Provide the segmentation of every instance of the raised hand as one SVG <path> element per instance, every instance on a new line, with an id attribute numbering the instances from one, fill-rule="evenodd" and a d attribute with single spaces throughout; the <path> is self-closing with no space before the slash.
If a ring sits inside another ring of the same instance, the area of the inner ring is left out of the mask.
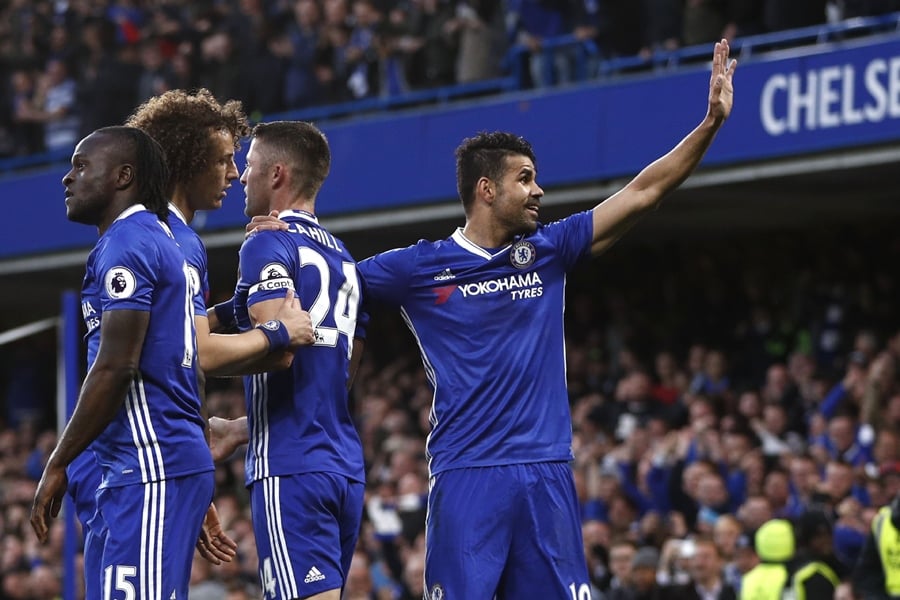
<path id="1" fill-rule="evenodd" d="M 723 121 L 728 118 L 732 109 L 734 92 L 733 83 L 733 76 L 738 62 L 733 59 L 729 60 L 729 44 L 725 38 L 715 44 L 710 82 L 708 114 L 718 121 Z"/>

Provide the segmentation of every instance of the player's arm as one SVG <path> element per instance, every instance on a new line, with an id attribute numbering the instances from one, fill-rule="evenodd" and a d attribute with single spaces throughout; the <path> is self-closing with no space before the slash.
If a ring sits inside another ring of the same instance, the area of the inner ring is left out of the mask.
<path id="1" fill-rule="evenodd" d="M 234 310 L 234 298 L 232 297 L 227 300 L 209 307 L 206 311 L 206 315 L 208 322 L 208 329 L 210 332 L 223 333 L 233 329 L 236 325 Z"/>
<path id="2" fill-rule="evenodd" d="M 315 339 L 309 314 L 301 309 L 299 303 L 292 290 L 288 290 L 285 298 L 271 301 L 273 305 L 272 318 L 265 321 L 275 321 L 284 332 L 273 331 L 269 329 L 257 328 L 238 334 L 212 334 L 207 316 L 196 315 L 195 320 L 198 343 L 198 356 L 201 368 L 208 376 L 242 375 L 288 368 L 293 360 L 293 349 L 301 345 L 311 344 Z"/>
<path id="3" fill-rule="evenodd" d="M 283 299 L 278 298 L 260 301 L 248 306 L 248 312 L 253 327 L 260 330 L 268 328 L 270 323 L 277 320 L 280 307 L 284 304 L 286 299 L 292 296 L 294 290 L 288 290 L 288 295 Z M 293 351 L 288 357 L 284 353 L 269 356 L 265 362 L 272 364 L 274 363 L 273 367 L 264 370 L 286 369 L 290 367 L 293 359 Z M 310 326 L 311 338 L 308 343 L 313 343 L 314 337 L 310 321 Z"/>
<path id="4" fill-rule="evenodd" d="M 733 104 L 733 77 L 737 61 L 729 61 L 729 46 L 725 39 L 715 44 L 708 101 L 708 109 L 704 120 L 669 152 L 646 167 L 623 188 L 593 209 L 593 237 L 591 251 L 595 255 L 605 251 L 637 222 L 642 216 L 658 207 L 664 196 L 682 183 L 696 168 L 712 142 L 717 132 L 729 115 Z"/>
<path id="5" fill-rule="evenodd" d="M 134 377 L 138 374 L 141 352 L 150 318 L 150 311 L 130 310 L 109 310 L 104 313 L 98 354 L 82 386 L 76 407 L 47 463 L 36 493 L 32 509 L 31 524 L 40 542 L 46 541 L 48 533 L 48 518 L 57 516 L 67 486 L 66 467 L 102 433 L 121 407 Z"/>

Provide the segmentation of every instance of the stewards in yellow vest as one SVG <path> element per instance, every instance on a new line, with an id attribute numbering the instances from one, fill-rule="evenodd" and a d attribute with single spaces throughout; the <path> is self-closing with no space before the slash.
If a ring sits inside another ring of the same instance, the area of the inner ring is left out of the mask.
<path id="1" fill-rule="evenodd" d="M 900 599 L 900 495 L 887 506 L 881 508 L 872 522 L 871 528 L 853 572 L 854 590 L 858 596 L 867 600 L 885 600 Z"/>
<path id="2" fill-rule="evenodd" d="M 798 549 L 795 561 L 796 567 L 792 579 L 792 588 L 795 600 L 813 600 L 833 598 L 845 569 L 835 555 L 832 522 L 822 510 L 810 509 L 801 515 L 796 524 L 796 535 L 798 543 Z"/>
<path id="3" fill-rule="evenodd" d="M 782 600 L 786 595 L 790 596 L 789 582 L 790 572 L 787 563 L 794 557 L 795 545 L 793 527 L 788 520 L 774 519 L 763 524 L 756 532 L 754 545 L 761 563 L 743 576 L 741 585 L 740 600 Z"/>

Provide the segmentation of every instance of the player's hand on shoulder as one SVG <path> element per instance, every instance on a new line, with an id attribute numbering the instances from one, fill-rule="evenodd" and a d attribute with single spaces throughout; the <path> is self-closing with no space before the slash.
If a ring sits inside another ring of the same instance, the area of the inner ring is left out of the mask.
<path id="1" fill-rule="evenodd" d="M 295 295 L 293 290 L 288 290 L 283 303 L 275 317 L 276 319 L 281 321 L 288 330 L 290 334 L 290 348 L 296 348 L 300 346 L 310 345 L 315 342 L 315 333 L 309 313 L 303 310 L 298 299 Z"/>
<path id="2" fill-rule="evenodd" d="M 273 210 L 267 215 L 252 217 L 250 221 L 245 228 L 245 237 L 257 231 L 276 230 L 288 230 L 288 224 L 278 218 L 279 211 Z"/>

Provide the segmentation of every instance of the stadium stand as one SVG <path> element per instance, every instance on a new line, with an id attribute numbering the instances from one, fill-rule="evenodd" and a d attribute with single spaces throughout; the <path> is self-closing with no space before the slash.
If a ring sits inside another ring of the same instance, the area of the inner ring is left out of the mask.
<path id="1" fill-rule="evenodd" d="M 735 582 L 753 563 L 752 532 L 770 517 L 797 518 L 812 506 L 829 512 L 835 527 L 835 552 L 846 575 L 875 511 L 900 490 L 900 329 L 897 228 L 881 214 L 859 214 L 853 206 L 833 207 L 829 218 L 792 217 L 769 204 L 756 229 L 742 229 L 718 213 L 689 228 L 662 217 L 572 279 L 567 310 L 569 389 L 586 548 L 596 599 L 628 578 L 627 569 L 613 564 L 610 550 L 622 544 L 659 549 L 657 558 L 644 551 L 635 565 L 656 560 L 656 580 L 667 585 L 687 581 L 693 572 L 690 540 L 710 535 L 717 544 L 726 581 Z M 166 76 L 136 78 L 150 91 L 189 75 L 191 84 L 234 86 L 233 62 L 259 64 L 254 95 L 277 79 L 278 94 L 243 98 L 259 114 L 330 120 L 421 103 L 440 104 L 475 94 L 498 94 L 559 80 L 558 57 L 532 65 L 524 37 L 502 38 L 511 48 L 494 71 L 475 73 L 444 56 L 437 41 L 411 40 L 388 28 L 395 54 L 376 51 L 377 83 L 360 99 L 346 101 L 347 90 L 326 92 L 314 101 L 303 95 L 303 78 L 311 69 L 287 64 L 311 49 L 302 23 L 318 20 L 331 43 L 350 42 L 356 28 L 344 25 L 340 0 L 295 2 L 296 29 L 268 31 L 274 17 L 260 1 L 193 12 L 189 3 L 163 4 L 151 11 L 113 2 L 101 18 L 73 14 L 56 20 L 49 2 L 4 4 L 6 56 L 24 59 L 26 75 L 59 53 L 72 53 L 84 67 L 78 83 L 92 76 L 94 115 L 82 114 L 83 124 L 114 116 L 116 108 L 96 105 L 139 49 L 145 76 L 155 64 Z M 369 350 L 352 395 L 369 468 L 366 522 L 347 586 L 347 598 L 420 599 L 427 470 L 424 459 L 430 391 L 409 334 L 399 320 L 378 314 L 369 335 Z M 28 512 L 42 464 L 55 440 L 55 337 L 49 332 L 0 347 L 3 413 L 0 417 L 0 598 L 47 600 L 61 596 L 63 524 L 57 520 L 48 546 L 37 545 L 28 523 Z M 671 23 L 647 23 L 651 31 L 623 40 L 601 30 L 586 43 L 584 30 L 545 40 L 539 54 L 561 54 L 573 80 L 671 72 L 708 54 L 682 44 Z M 196 562 L 191 598 L 260 598 L 258 570 L 243 481 L 242 455 L 238 453 L 217 468 L 219 514 L 239 547 L 237 561 L 216 568 Z M 762 16 L 725 25 L 747 34 L 733 45 L 743 53 L 777 52 L 785 47 L 896 30 L 898 15 L 874 16 L 847 12 L 847 18 L 771 33 Z M 211 413 L 238 417 L 244 409 L 239 382 L 218 379 L 208 384 Z M 498 18 L 477 2 L 453 4 L 413 2 L 415 10 L 445 10 L 445 22 Z M 422 51 L 443 68 L 428 76 L 412 56 L 402 71 L 425 79 L 405 81 L 382 76 L 398 51 Z M 401 29 L 418 17 L 420 31 L 443 29 L 411 10 L 395 23 L 396 6 L 363 1 L 356 20 L 366 22 L 366 7 Z M 67 156 L 67 151 L 10 157 L 1 168 L 9 172 Z M 43 150 L 45 135 L 34 127 L 17 129 L 14 149 Z M 234 245 L 210 254 L 219 273 L 233 273 Z M 28 90 L 22 70 L 8 70 L 10 89 Z M 393 246 L 430 228 L 387 233 Z M 306 58 L 319 67 L 329 53 L 318 49 Z M 142 43 L 144 27 L 157 31 L 152 44 Z M 108 64 L 110 43 L 125 60 Z M 230 275 L 212 275 L 212 285 L 225 286 Z M 177 59 L 185 44 L 190 48 L 188 65 Z M 6 314 L 3 325 L 20 324 L 16 315 Z M 289 81 L 296 101 L 284 104 Z M 56 298 L 31 301 L 55 307 Z M 466 50 L 478 56 L 476 38 Z M 6 275 L 4 291 L 18 280 Z M 457 32 L 460 53 L 466 32 Z M 58 280 L 38 291 L 60 288 Z M 884 1 L 879 10 L 897 9 Z"/>

